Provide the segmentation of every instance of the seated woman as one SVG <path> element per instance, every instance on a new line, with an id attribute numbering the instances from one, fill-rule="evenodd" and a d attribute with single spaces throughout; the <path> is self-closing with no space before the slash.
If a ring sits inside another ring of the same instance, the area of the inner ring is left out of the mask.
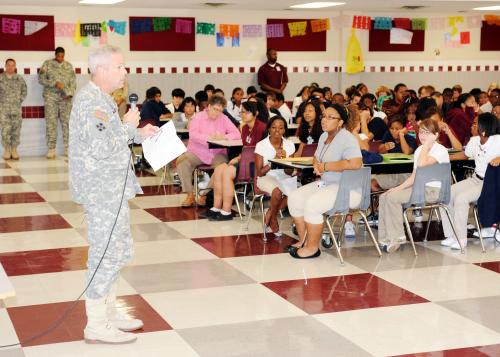
<path id="1" fill-rule="evenodd" d="M 497 121 L 494 115 L 490 113 L 479 114 L 478 119 L 475 119 L 471 132 L 472 136 L 464 151 L 458 154 L 452 155 L 451 159 L 474 159 L 475 163 L 475 171 L 473 176 L 457 183 L 451 186 L 451 197 L 449 205 L 451 216 L 453 217 L 457 234 L 462 246 L 466 248 L 467 242 L 467 225 L 470 203 L 477 201 L 481 193 L 483 185 L 483 181 L 488 164 L 496 166 L 500 163 L 500 135 L 497 134 Z M 453 249 L 460 249 L 448 219 L 443 219 L 443 228 L 446 239 L 441 242 L 441 245 L 450 247 Z M 446 217 L 443 211 L 441 216 Z"/>
<path id="2" fill-rule="evenodd" d="M 190 124 L 196 113 L 196 101 L 191 97 L 186 97 L 182 102 L 179 108 L 180 112 L 182 113 L 181 116 L 182 121 L 186 123 L 186 128 L 189 129 Z"/>
<path id="3" fill-rule="evenodd" d="M 227 162 L 227 155 L 225 149 L 210 149 L 207 140 L 240 139 L 240 132 L 222 112 L 226 104 L 225 98 L 218 95 L 212 95 L 208 101 L 208 107 L 204 110 L 196 114 L 190 125 L 189 132 L 189 141 L 186 152 L 177 159 L 177 170 L 182 186 L 182 192 L 187 193 L 187 198 L 181 203 L 182 207 L 192 207 L 195 203 L 195 194 L 193 191 L 192 179 L 195 168 L 203 164 L 210 165 L 216 168 L 219 164 Z M 198 205 L 204 206 L 206 197 L 201 195 Z"/>
<path id="4" fill-rule="evenodd" d="M 232 220 L 231 208 L 234 196 L 234 179 L 236 178 L 238 166 L 241 156 L 232 159 L 228 164 L 223 163 L 217 166 L 212 177 L 214 201 L 213 207 L 207 213 L 208 220 L 219 221 Z M 266 125 L 261 121 L 257 119 L 257 108 L 255 103 L 245 102 L 241 106 L 241 123 L 242 127 L 241 135 L 243 146 L 255 146 L 262 139 L 266 132 Z"/>
<path id="5" fill-rule="evenodd" d="M 294 156 L 301 157 L 305 145 L 317 143 L 319 138 L 323 132 L 321 125 L 321 120 L 322 114 L 319 102 L 315 101 L 309 101 L 306 105 L 304 109 L 303 118 L 304 120 L 302 121 L 297 129 L 297 135 L 300 140 L 300 144 Z"/>
<path id="6" fill-rule="evenodd" d="M 227 110 L 238 122 L 241 121 L 241 106 L 244 95 L 243 89 L 239 87 L 237 87 L 233 89 L 231 99 L 228 103 L 227 106 Z"/>
<path id="7" fill-rule="evenodd" d="M 310 92 L 310 90 L 309 86 L 304 86 L 302 88 L 294 99 L 292 105 L 292 115 L 294 118 L 297 114 L 298 109 L 301 103 L 305 101 L 309 98 Z"/>
<path id="8" fill-rule="evenodd" d="M 408 134 L 407 130 L 404 126 L 404 119 L 399 115 L 397 115 L 392 117 L 389 130 L 384 137 L 378 149 L 380 154 L 391 153 L 401 153 L 409 155 L 413 154 L 417 146 L 416 139 Z M 386 174 L 374 175 L 372 178 L 372 191 L 388 190 L 401 184 L 411 175 L 403 172 L 398 174 Z"/>
<path id="9" fill-rule="evenodd" d="M 285 158 L 291 156 L 295 151 L 295 146 L 292 141 L 285 138 L 287 127 L 286 120 L 278 116 L 273 116 L 267 125 L 269 136 L 257 143 L 255 150 L 255 164 L 256 184 L 258 189 L 270 195 L 271 197 L 270 207 L 266 214 L 264 221 L 269 230 L 276 236 L 281 236 L 277 215 L 278 211 L 287 206 L 287 198 L 282 193 L 278 187 L 278 177 L 286 177 L 284 170 L 275 169 L 271 170 L 269 159 L 278 158 Z"/>
<path id="10" fill-rule="evenodd" d="M 359 145 L 361 150 L 369 151 L 369 142 L 368 138 L 365 134 L 361 133 L 361 115 L 370 116 L 369 111 L 359 111 L 357 104 L 352 104 L 347 107 L 349 115 L 349 120 L 346 125 L 346 129 L 354 135 Z"/>
<path id="11" fill-rule="evenodd" d="M 451 148 L 457 150 L 462 150 L 463 147 L 461 143 L 458 139 L 453 130 L 449 126 L 443 119 L 439 110 L 436 106 L 428 109 L 425 114 L 425 118 L 429 118 L 437 122 L 440 129 L 440 133 L 438 138 L 438 142 L 447 148 Z"/>
<path id="12" fill-rule="evenodd" d="M 424 119 L 420 124 L 418 135 L 422 145 L 415 150 L 413 171 L 409 178 L 400 185 L 389 190 L 380 196 L 379 203 L 379 220 L 378 233 L 379 241 L 387 252 L 394 252 L 399 248 L 400 244 L 405 242 L 406 238 L 403 223 L 402 204 L 408 202 L 411 196 L 412 188 L 418 168 L 433 165 L 437 163 L 449 163 L 450 159 L 446 148 L 437 142 L 439 134 L 439 128 L 437 123 L 430 119 Z M 440 187 L 440 182 L 431 182 L 426 185 L 426 192 L 429 202 L 435 200 L 438 195 Z"/>
<path id="13" fill-rule="evenodd" d="M 299 242 L 287 248 L 292 257 L 301 259 L 318 257 L 320 253 L 319 245 L 323 228 L 323 214 L 334 207 L 336 195 L 338 191 L 342 171 L 359 169 L 362 165 L 362 155 L 356 139 L 351 133 L 344 128 L 348 123 L 348 115 L 345 108 L 337 104 L 333 104 L 325 110 L 322 122 L 323 133 L 319 140 L 318 147 L 314 156 L 314 170 L 317 175 L 321 176 L 321 180 L 310 183 L 292 192 L 289 197 L 289 210 L 297 229 L 299 237 Z"/>
<path id="14" fill-rule="evenodd" d="M 360 113 L 361 125 L 361 132 L 368 137 L 369 141 L 373 140 L 378 141 L 382 140 L 383 137 L 387 131 L 387 126 L 384 120 L 379 117 L 375 117 L 372 109 L 368 107 L 363 103 L 359 103 L 359 110 L 362 112 L 366 111 L 366 114 Z"/>
<path id="15" fill-rule="evenodd" d="M 475 100 L 474 96 L 468 93 L 464 93 L 459 95 L 458 99 L 453 104 L 453 108 L 446 113 L 445 121 L 454 132 L 457 138 L 464 147 L 467 144 L 470 138 L 470 133 L 473 122 L 479 108 Z"/>

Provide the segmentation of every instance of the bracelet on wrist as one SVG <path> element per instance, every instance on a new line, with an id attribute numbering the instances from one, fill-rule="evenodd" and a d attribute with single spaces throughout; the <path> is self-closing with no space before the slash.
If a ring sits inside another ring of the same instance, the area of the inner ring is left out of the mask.
<path id="1" fill-rule="evenodd" d="M 327 165 L 326 161 L 323 165 L 323 171 L 326 172 L 327 171 L 326 168 L 326 163 Z"/>

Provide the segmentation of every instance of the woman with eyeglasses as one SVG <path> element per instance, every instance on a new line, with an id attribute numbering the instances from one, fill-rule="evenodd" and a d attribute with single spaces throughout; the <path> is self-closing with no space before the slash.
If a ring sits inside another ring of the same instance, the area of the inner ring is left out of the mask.
<path id="1" fill-rule="evenodd" d="M 232 220 L 231 208 L 233 203 L 234 193 L 234 181 L 237 175 L 241 155 L 230 160 L 227 164 L 223 163 L 216 167 L 212 176 L 214 203 L 213 207 L 207 211 L 207 218 L 212 221 L 223 221 Z M 257 119 L 258 112 L 256 104 L 248 101 L 242 103 L 240 112 L 241 118 L 241 135 L 243 146 L 254 146 L 264 137 L 266 130 L 266 124 Z"/>
<path id="2" fill-rule="evenodd" d="M 414 155 L 414 164 L 412 174 L 400 185 L 390 189 L 380 196 L 379 203 L 379 221 L 378 232 L 379 242 L 388 253 L 392 253 L 398 249 L 401 243 L 407 242 L 403 224 L 402 205 L 410 200 L 413 185 L 416 175 L 416 170 L 421 167 L 429 166 L 438 163 L 449 163 L 450 159 L 447 149 L 442 145 L 437 142 L 440 131 L 438 123 L 431 119 L 426 119 L 420 122 L 418 134 L 420 141 L 422 145 L 417 148 Z M 437 199 L 441 185 L 441 182 L 429 182 L 426 186 L 426 196 L 430 202 Z"/>
<path id="3" fill-rule="evenodd" d="M 482 191 L 484 177 L 488 165 L 498 166 L 500 163 L 500 135 L 497 134 L 497 120 L 493 114 L 489 113 L 484 113 L 474 120 L 471 131 L 472 136 L 464 151 L 460 153 L 453 155 L 451 159 L 474 159 L 475 163 L 475 170 L 473 176 L 451 186 L 451 197 L 449 205 L 451 215 L 454 219 L 457 234 L 462 246 L 466 248 L 467 242 L 467 222 L 469 214 L 470 203 L 477 201 Z M 448 220 L 443 219 L 443 228 L 446 239 L 441 242 L 441 245 L 450 247 L 453 249 L 460 249 Z M 493 237 L 495 229 L 487 227 L 482 230 L 483 238 Z M 442 213 L 443 218 L 445 213 Z"/>
<path id="4" fill-rule="evenodd" d="M 291 256 L 298 259 L 315 258 L 321 256 L 319 247 L 323 226 L 323 214 L 334 207 L 336 195 L 338 191 L 342 170 L 355 170 L 362 167 L 362 158 L 361 151 L 356 138 L 345 128 L 349 120 L 346 109 L 338 104 L 334 104 L 326 109 L 321 121 L 322 128 L 324 132 L 320 137 L 313 161 L 315 174 L 321 177 L 321 180 L 310 183 L 294 191 L 289 195 L 288 206 L 291 215 L 296 226 L 300 241 L 286 248 Z M 360 197 L 357 197 L 359 203 Z"/>

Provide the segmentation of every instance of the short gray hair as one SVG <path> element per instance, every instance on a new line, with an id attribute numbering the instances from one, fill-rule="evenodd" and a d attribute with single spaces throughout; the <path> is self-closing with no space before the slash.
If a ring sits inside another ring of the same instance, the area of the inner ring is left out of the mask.
<path id="1" fill-rule="evenodd" d="M 111 61 L 112 54 L 121 54 L 121 49 L 118 47 L 110 45 L 104 45 L 91 49 L 88 58 L 88 67 L 91 74 L 95 74 L 99 66 L 109 65 Z"/>
<path id="2" fill-rule="evenodd" d="M 215 94 L 211 96 L 208 101 L 208 105 L 213 105 L 211 106 L 217 105 L 221 105 L 222 107 L 226 107 L 227 101 L 222 95 L 218 94 Z"/>

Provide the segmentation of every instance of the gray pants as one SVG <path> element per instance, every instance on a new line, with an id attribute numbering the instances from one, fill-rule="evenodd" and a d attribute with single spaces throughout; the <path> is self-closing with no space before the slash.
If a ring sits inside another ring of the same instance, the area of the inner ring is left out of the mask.
<path id="1" fill-rule="evenodd" d="M 16 149 L 20 142 L 20 135 L 22 123 L 21 109 L 17 111 L 8 111 L 4 113 L 0 113 L 1 117 L 0 123 L 1 127 L 2 145 L 5 147 L 10 146 Z"/>
<path id="2" fill-rule="evenodd" d="M 130 231 L 129 210 L 128 201 L 125 200 L 122 204 L 118 218 L 106 253 L 96 273 L 96 269 L 105 251 L 109 236 L 118 212 L 119 202 L 115 202 L 100 204 L 89 204 L 84 206 L 88 229 L 88 240 L 89 244 L 86 279 L 88 284 L 95 272 L 95 275 L 85 295 L 91 299 L 97 299 L 105 296 L 108 294 L 112 284 L 117 280 L 120 270 L 132 259 L 133 253 L 133 242 Z"/>
<path id="3" fill-rule="evenodd" d="M 46 134 L 46 140 L 48 149 L 55 149 L 57 140 L 57 124 L 58 118 L 61 123 L 64 146 L 68 148 L 69 128 L 69 121 L 72 105 L 71 99 L 63 100 L 65 99 L 57 99 L 46 97 L 45 100 L 45 104 Z"/>
<path id="4" fill-rule="evenodd" d="M 186 152 L 178 158 L 176 163 L 176 167 L 181 183 L 182 188 L 182 192 L 186 193 L 193 192 L 193 186 L 192 181 L 194 170 L 203 163 L 196 155 L 190 152 Z M 216 154 L 211 164 L 214 168 L 223 163 L 227 163 L 228 159 L 226 155 L 222 154 Z"/>
<path id="5" fill-rule="evenodd" d="M 470 204 L 478 199 L 481 193 L 483 185 L 483 181 L 475 177 L 472 177 L 457 183 L 451 186 L 451 197 L 449 205 L 450 213 L 454 221 L 458 237 L 463 243 L 467 238 L 467 226 Z M 454 237 L 453 231 L 449 222 L 446 218 L 445 212 L 441 210 L 441 215 L 445 237 L 449 238 Z"/>

